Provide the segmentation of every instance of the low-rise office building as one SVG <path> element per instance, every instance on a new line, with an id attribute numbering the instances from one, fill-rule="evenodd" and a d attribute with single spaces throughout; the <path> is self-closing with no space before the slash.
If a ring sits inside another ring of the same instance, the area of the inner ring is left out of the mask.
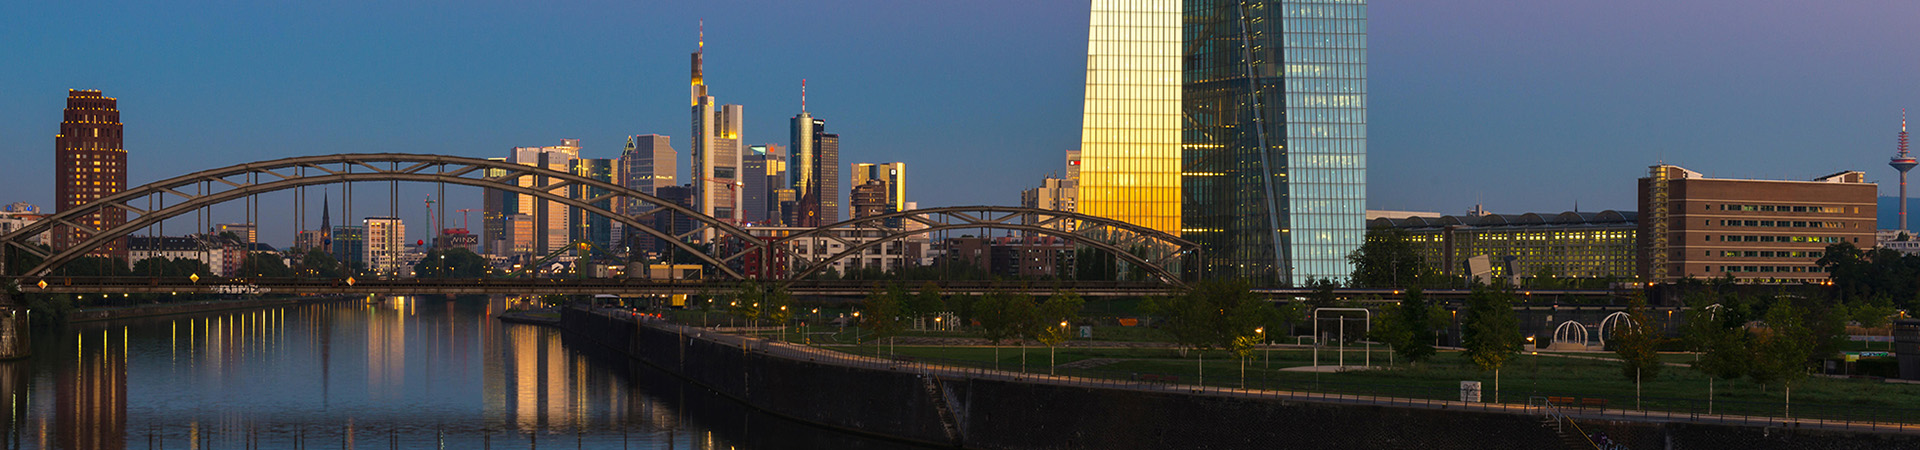
<path id="1" fill-rule="evenodd" d="M 1595 212 L 1565 212 L 1557 214 L 1494 214 L 1428 217 L 1378 218 L 1370 221 L 1369 228 L 1396 228 L 1404 231 L 1429 264 L 1446 276 L 1475 276 L 1468 263 L 1474 257 L 1487 256 L 1490 273 L 1477 275 L 1501 278 L 1542 276 L 1605 279 L 1632 279 L 1636 274 L 1635 257 L 1637 228 L 1635 212 L 1607 211 Z"/>

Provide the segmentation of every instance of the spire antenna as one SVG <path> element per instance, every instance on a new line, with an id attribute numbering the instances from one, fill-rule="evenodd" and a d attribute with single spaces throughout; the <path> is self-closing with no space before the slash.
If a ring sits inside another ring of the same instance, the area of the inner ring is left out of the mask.
<path id="1" fill-rule="evenodd" d="M 803 78 L 801 84 L 801 94 L 800 96 L 802 113 L 807 110 L 806 95 L 806 79 Z M 1904 118 L 1903 121 L 1904 124 Z"/>
<path id="2" fill-rule="evenodd" d="M 704 19 L 700 19 L 698 29 L 698 45 L 700 49 L 704 50 Z"/>
<path id="3" fill-rule="evenodd" d="M 1907 187 L 1907 175 L 1910 170 L 1920 165 L 1920 161 L 1909 154 L 1909 135 L 1906 129 L 1905 109 L 1903 107 L 1902 111 L 1901 130 L 1897 136 L 1897 154 L 1890 160 L 1889 165 L 1899 173 L 1899 192 L 1900 196 L 1898 220 L 1899 230 L 1908 230 L 1907 213 L 1908 204 Z"/>

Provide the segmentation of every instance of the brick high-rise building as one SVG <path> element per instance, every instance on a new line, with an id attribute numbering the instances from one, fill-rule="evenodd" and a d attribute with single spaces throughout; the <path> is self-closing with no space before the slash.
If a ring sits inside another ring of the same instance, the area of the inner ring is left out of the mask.
<path id="1" fill-rule="evenodd" d="M 1652 165 L 1649 176 L 1639 179 L 1639 268 L 1642 280 L 1664 283 L 1689 278 L 1707 279 L 1732 276 L 1743 281 L 1798 282 L 1828 278 L 1818 263 L 1828 245 L 1843 242 L 1867 249 L 1875 244 L 1877 184 L 1866 182 L 1864 172 L 1844 171 L 1807 181 L 1716 179 L 1674 165 Z"/>
<path id="2" fill-rule="evenodd" d="M 70 90 L 60 131 L 56 136 L 55 183 L 56 213 L 63 212 L 126 190 L 126 154 L 123 146 L 122 125 L 116 99 L 103 96 L 99 90 Z M 127 218 L 124 210 L 110 208 L 72 221 L 77 224 L 96 230 L 106 230 L 125 224 Z M 92 233 L 67 227 L 56 227 L 52 244 L 56 250 L 64 250 L 87 239 Z M 127 249 L 124 238 L 104 244 L 89 255 L 127 258 Z"/>

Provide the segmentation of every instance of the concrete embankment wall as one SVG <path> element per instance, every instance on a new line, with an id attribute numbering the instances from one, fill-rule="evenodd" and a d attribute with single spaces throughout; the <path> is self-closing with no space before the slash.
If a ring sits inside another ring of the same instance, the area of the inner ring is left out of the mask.
<path id="1" fill-rule="evenodd" d="M 833 428 L 937 446 L 989 449 L 1234 448 L 1393 449 L 1575 449 L 1538 415 L 1262 398 L 1246 398 L 1031 382 L 988 376 L 931 376 L 917 370 L 857 367 L 765 353 L 754 345 L 733 345 L 697 329 L 682 332 L 574 309 L 566 309 L 560 325 L 574 337 L 589 340 L 678 375 L 718 393 L 773 414 Z M 1859 434 L 1771 428 L 1642 422 L 1581 421 L 1589 433 L 1602 432 L 1633 449 L 1851 449 L 1920 448 L 1911 436 Z"/>

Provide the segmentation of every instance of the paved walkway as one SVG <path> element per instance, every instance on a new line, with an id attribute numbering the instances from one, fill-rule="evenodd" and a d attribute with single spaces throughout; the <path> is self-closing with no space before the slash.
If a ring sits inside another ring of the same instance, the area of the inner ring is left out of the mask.
<path id="1" fill-rule="evenodd" d="M 882 359 L 770 340 L 720 333 L 707 329 L 683 326 L 655 320 L 637 320 L 633 317 L 601 314 L 615 319 L 636 320 L 640 325 L 682 334 L 770 356 L 845 366 L 955 378 L 966 378 L 1151 392 L 1172 392 L 1211 396 L 1393 406 L 1432 409 L 1469 410 L 1540 416 L 1555 412 L 1573 419 L 1695 423 L 1884 432 L 1920 435 L 1920 424 L 1831 420 L 1593 408 L 1563 408 L 1540 404 L 1487 403 L 1317 392 L 1244 389 L 1158 382 L 1031 374 L 931 363 Z"/>

